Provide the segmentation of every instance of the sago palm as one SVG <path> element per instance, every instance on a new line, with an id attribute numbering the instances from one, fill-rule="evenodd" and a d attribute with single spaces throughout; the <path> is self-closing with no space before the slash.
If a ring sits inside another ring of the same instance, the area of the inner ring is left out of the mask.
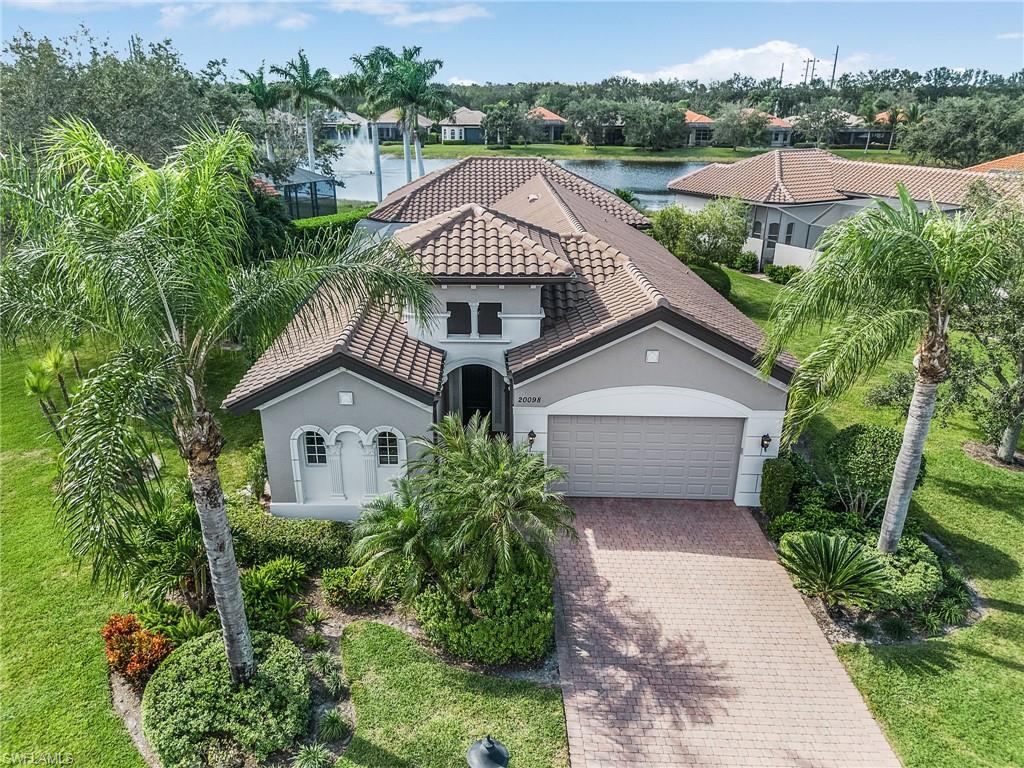
<path id="1" fill-rule="evenodd" d="M 304 117 L 307 151 L 307 164 L 310 171 L 315 171 L 315 149 L 311 110 L 314 103 L 329 107 L 341 107 L 340 102 L 334 92 L 333 81 L 330 72 L 324 67 L 313 69 L 304 50 L 300 49 L 296 59 L 289 60 L 284 67 L 272 66 L 270 71 L 283 79 L 279 86 L 283 98 L 290 101 L 294 109 L 301 111 Z"/>
<path id="2" fill-rule="evenodd" d="M 803 360 L 790 384 L 787 437 L 791 439 L 811 417 L 841 397 L 855 382 L 866 379 L 883 363 L 905 354 L 912 342 L 917 344 L 915 388 L 887 500 L 878 546 L 883 551 L 894 552 L 901 535 L 935 405 L 937 388 L 949 370 L 949 334 L 963 306 L 991 295 L 1007 266 L 984 220 L 961 213 L 948 215 L 935 206 L 920 211 L 901 183 L 898 207 L 882 201 L 826 230 L 818 245 L 821 252 L 813 267 L 783 288 L 772 309 L 761 367 L 766 376 L 788 342 L 799 329 L 809 326 L 831 325 L 817 349 Z"/>
<path id="3" fill-rule="evenodd" d="M 276 84 L 266 82 L 264 72 L 265 66 L 263 62 L 254 74 L 241 68 L 240 73 L 246 78 L 245 88 L 254 105 L 261 115 L 263 126 L 266 157 L 268 161 L 274 161 L 275 157 L 270 135 L 268 115 L 269 111 L 277 107 L 283 97 L 280 87 Z"/>
<path id="4" fill-rule="evenodd" d="M 161 497 L 146 471 L 158 441 L 169 439 L 185 462 L 200 522 L 232 677 L 242 682 L 253 672 L 253 652 L 217 463 L 225 441 L 204 389 L 210 354 L 235 335 L 264 347 L 292 320 L 295 307 L 307 301 L 314 317 L 326 317 L 350 301 L 404 307 L 423 317 L 431 294 L 412 258 L 386 241 L 348 240 L 328 234 L 278 258 L 241 265 L 246 235 L 242 208 L 255 151 L 251 141 L 238 127 L 196 129 L 185 144 L 157 168 L 114 148 L 88 123 L 68 119 L 46 135 L 46 150 L 36 161 L 63 182 L 64 194 L 56 203 L 61 207 L 50 226 L 18 244 L 3 264 L 2 283 L 44 279 L 54 283 L 49 291 L 5 290 L 3 314 L 39 322 L 27 332 L 45 336 L 49 325 L 63 329 L 72 321 L 89 330 L 110 352 L 107 360 L 89 374 L 63 421 L 69 437 L 63 455 L 58 507 L 74 553 L 91 560 L 96 576 L 118 584 L 130 577 L 138 530 Z M 79 296 L 78 303 L 26 308 L 19 301 L 41 301 L 70 293 Z M 302 344 L 303 328 L 287 343 Z"/>
<path id="5" fill-rule="evenodd" d="M 779 551 L 779 561 L 796 579 L 798 587 L 803 591 L 821 599 L 830 608 L 840 604 L 861 607 L 870 607 L 886 585 L 884 567 L 876 555 L 865 552 L 862 545 L 845 536 L 834 536 L 814 531 L 788 534 L 782 538 Z"/>

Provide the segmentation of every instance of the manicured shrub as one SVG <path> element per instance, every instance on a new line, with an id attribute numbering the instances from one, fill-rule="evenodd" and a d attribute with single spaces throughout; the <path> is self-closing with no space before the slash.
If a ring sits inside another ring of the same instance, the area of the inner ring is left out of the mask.
<path id="1" fill-rule="evenodd" d="M 332 708 L 323 714 L 318 725 L 318 737 L 327 742 L 337 742 L 345 739 L 351 731 L 351 726 L 344 716 L 339 710 Z"/>
<path id="2" fill-rule="evenodd" d="M 322 520 L 303 520 L 275 517 L 264 510 L 255 502 L 243 503 L 234 503 L 229 506 L 229 516 L 235 543 L 236 555 L 240 563 L 247 566 L 252 566 L 283 555 L 288 555 L 303 563 L 310 573 L 318 572 L 324 568 L 343 565 L 347 562 L 347 552 L 350 539 L 349 528 L 345 523 Z"/>
<path id="3" fill-rule="evenodd" d="M 863 517 L 869 517 L 879 509 L 887 497 L 896 461 L 902 442 L 902 433 L 892 428 L 874 425 L 854 424 L 838 432 L 825 447 L 825 461 L 841 500 L 847 509 Z M 926 475 L 926 462 L 923 456 L 916 484 L 920 485 Z"/>
<path id="4" fill-rule="evenodd" d="M 861 519 L 855 515 L 837 507 L 826 495 L 826 489 L 816 484 L 803 486 L 795 495 L 791 502 L 792 509 L 771 519 L 767 527 L 768 534 L 774 540 L 779 541 L 786 533 L 802 531 L 843 532 L 857 531 L 863 527 Z"/>
<path id="5" fill-rule="evenodd" d="M 264 491 L 268 477 L 268 473 L 264 441 L 260 440 L 248 449 L 246 453 L 245 468 L 246 485 L 255 499 L 259 499 Z"/>
<path id="6" fill-rule="evenodd" d="M 727 273 L 720 267 L 714 264 L 698 263 L 689 264 L 690 269 L 703 280 L 707 283 L 717 292 L 726 298 L 730 295 L 731 289 L 731 281 Z"/>
<path id="7" fill-rule="evenodd" d="M 249 621 L 254 628 L 265 631 L 286 634 L 302 621 L 299 614 L 303 607 L 302 603 L 292 598 L 301 589 L 306 577 L 305 565 L 289 556 L 282 556 L 244 572 L 241 577 L 241 584 Z"/>
<path id="8" fill-rule="evenodd" d="M 385 599 L 395 596 L 390 594 L 375 597 L 372 583 L 358 570 L 350 566 L 326 569 L 322 574 L 321 585 L 325 601 L 330 605 L 345 608 L 364 608 Z"/>
<path id="9" fill-rule="evenodd" d="M 764 274 L 768 277 L 771 282 L 784 285 L 788 283 L 798 274 L 802 271 L 799 266 L 793 265 L 777 266 L 773 264 L 766 264 L 763 269 Z"/>
<path id="10" fill-rule="evenodd" d="M 172 653 L 152 677 L 143 694 L 142 719 L 144 732 L 165 768 L 189 768 L 200 764 L 209 742 L 214 739 L 231 741 L 254 760 L 263 760 L 274 751 L 288 746 L 306 730 L 310 709 L 309 675 L 302 653 L 291 641 L 276 635 L 254 632 L 252 636 L 257 669 L 247 686 L 233 687 L 221 636 L 211 633 L 186 643 Z"/>
<path id="11" fill-rule="evenodd" d="M 759 259 L 755 254 L 745 251 L 741 251 L 734 259 L 733 267 L 745 273 L 753 273 L 757 271 Z"/>
<path id="12" fill-rule="evenodd" d="M 295 229 L 294 237 L 300 239 L 307 239 L 315 237 L 325 230 L 347 234 L 351 233 L 359 221 L 365 218 L 376 206 L 370 205 L 329 215 L 295 220 L 292 223 Z"/>
<path id="13" fill-rule="evenodd" d="M 885 583 L 882 566 L 877 559 L 866 554 L 862 545 L 853 539 L 845 536 L 833 536 L 818 532 L 787 533 L 780 542 L 779 561 L 795 577 L 797 586 L 801 591 L 820 598 L 830 607 L 841 604 L 849 606 L 865 607 L 873 604 Z"/>
<path id="14" fill-rule="evenodd" d="M 438 585 L 429 586 L 415 601 L 416 614 L 428 638 L 456 656 L 489 664 L 502 664 L 514 661 L 531 661 L 541 658 L 550 646 L 553 624 L 552 586 L 549 578 L 516 574 L 504 578 L 476 595 L 472 603 L 481 616 L 474 616 L 463 602 Z"/>
<path id="15" fill-rule="evenodd" d="M 892 554 L 874 552 L 873 557 L 882 565 L 885 581 L 885 588 L 879 598 L 878 605 L 879 609 L 910 613 L 917 613 L 923 610 L 937 598 L 943 587 L 942 571 L 937 556 L 924 542 L 912 535 L 904 535 L 900 540 L 897 551 Z M 875 532 L 868 532 L 864 538 L 869 546 L 876 537 Z"/>
<path id="16" fill-rule="evenodd" d="M 795 471 L 793 465 L 788 457 L 779 457 L 765 460 L 762 471 L 762 485 L 760 495 L 760 503 L 763 511 L 771 520 L 788 510 L 790 493 L 793 487 Z"/>
<path id="17" fill-rule="evenodd" d="M 883 383 L 869 389 L 864 399 L 866 405 L 874 407 L 897 407 L 905 412 L 909 406 L 916 380 L 916 376 L 913 371 L 904 370 L 891 373 Z"/>
<path id="18" fill-rule="evenodd" d="M 164 636 L 144 629 L 135 614 L 113 614 L 101 631 L 105 646 L 106 658 L 111 669 L 123 676 L 136 686 L 142 686 L 171 652 L 173 646 Z"/>

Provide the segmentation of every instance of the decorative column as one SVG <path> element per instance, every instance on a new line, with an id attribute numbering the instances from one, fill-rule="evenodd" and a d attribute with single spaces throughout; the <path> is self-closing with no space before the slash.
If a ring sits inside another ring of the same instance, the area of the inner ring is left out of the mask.
<path id="1" fill-rule="evenodd" d="M 341 460 L 341 452 L 342 446 L 337 442 L 327 446 L 327 457 L 331 480 L 331 488 L 332 496 L 346 498 L 345 494 L 344 481 Z"/>
<path id="2" fill-rule="evenodd" d="M 374 459 L 372 442 L 371 445 L 364 447 L 364 461 L 365 479 L 366 483 L 365 487 L 367 496 L 377 496 L 377 488 L 376 463 Z"/>
<path id="3" fill-rule="evenodd" d="M 469 302 L 470 309 L 471 329 L 470 337 L 475 339 L 479 338 L 478 323 L 478 312 L 479 302 Z"/>

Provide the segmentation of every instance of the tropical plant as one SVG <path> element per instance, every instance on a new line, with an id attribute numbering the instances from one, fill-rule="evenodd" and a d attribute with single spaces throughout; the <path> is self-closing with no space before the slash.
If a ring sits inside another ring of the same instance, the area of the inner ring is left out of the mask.
<path id="1" fill-rule="evenodd" d="M 310 667 L 315 674 L 322 678 L 326 677 L 330 672 L 336 668 L 337 664 L 330 652 L 321 650 L 316 652 L 310 660 Z"/>
<path id="2" fill-rule="evenodd" d="M 333 758 L 330 752 L 325 745 L 317 741 L 315 741 L 310 744 L 301 745 L 298 750 L 291 763 L 292 768 L 330 768 L 333 762 Z"/>
<path id="3" fill-rule="evenodd" d="M 822 251 L 813 268 L 782 289 L 773 307 L 762 357 L 762 372 L 768 373 L 796 331 L 809 324 L 832 324 L 818 348 L 804 359 L 791 382 L 785 438 L 792 439 L 809 418 L 842 396 L 855 382 L 871 375 L 882 363 L 905 353 L 910 342 L 917 341 L 917 381 L 887 501 L 878 546 L 884 552 L 896 550 L 921 462 L 923 446 L 935 408 L 937 387 L 949 372 L 949 332 L 958 312 L 966 305 L 991 295 L 1005 273 L 1005 261 L 984 220 L 960 213 L 949 215 L 935 206 L 920 210 L 901 183 L 899 208 L 882 201 L 826 230 L 818 244 Z"/>
<path id="4" fill-rule="evenodd" d="M 319 630 L 327 621 L 329 617 L 324 611 L 318 608 L 313 607 L 307 609 L 304 616 L 304 620 L 307 625 L 317 630 Z"/>
<path id="5" fill-rule="evenodd" d="M 307 648 L 314 651 L 320 651 L 328 646 L 326 638 L 318 632 L 313 632 L 305 637 L 303 641 Z"/>
<path id="6" fill-rule="evenodd" d="M 40 363 L 44 371 L 57 381 L 65 410 L 70 407 L 71 401 L 66 376 L 71 365 L 71 358 L 69 353 L 59 346 L 53 345 L 40 357 Z"/>
<path id="7" fill-rule="evenodd" d="M 309 170 L 316 170 L 314 132 L 311 111 L 314 103 L 329 107 L 340 107 L 341 103 L 335 94 L 333 80 L 328 70 L 323 67 L 313 69 L 303 49 L 300 49 L 296 58 L 288 61 L 284 67 L 271 66 L 270 72 L 283 79 L 278 85 L 282 99 L 290 101 L 293 108 L 303 114 L 305 122 L 307 157 L 307 166 Z"/>
<path id="8" fill-rule="evenodd" d="M 331 670 L 322 678 L 325 687 L 333 698 L 338 699 L 344 695 L 347 689 L 347 682 L 341 670 L 336 667 Z"/>
<path id="9" fill-rule="evenodd" d="M 289 333 L 303 335 L 314 321 L 355 300 L 378 306 L 403 305 L 422 316 L 431 301 L 429 289 L 411 258 L 388 241 L 344 239 L 328 234 L 294 247 L 288 258 L 238 266 L 245 228 L 239 201 L 246 190 L 254 153 L 251 140 L 236 127 L 195 129 L 185 144 L 157 168 L 114 148 L 89 124 L 73 119 L 57 124 L 45 137 L 44 150 L 34 161 L 64 182 L 61 197 L 36 200 L 31 186 L 18 192 L 48 212 L 57 204 L 59 215 L 47 215 L 48 225 L 12 247 L 0 266 L 4 317 L 39 336 L 77 323 L 104 339 L 112 353 L 87 379 L 64 419 L 69 439 L 63 453 L 57 510 L 74 554 L 91 560 L 95 577 L 124 585 L 137 558 L 138 529 L 162 501 L 158 483 L 149 482 L 150 460 L 159 437 L 170 438 L 185 462 L 200 521 L 233 679 L 246 680 L 253 672 L 252 648 L 217 463 L 225 441 L 204 392 L 208 359 L 222 341 L 238 334 L 254 344 L 268 345 L 294 317 L 294 307 L 307 303 Z M 79 298 L 73 304 L 59 299 L 69 295 Z"/>
<path id="10" fill-rule="evenodd" d="M 244 87 L 252 101 L 254 106 L 260 113 L 263 125 L 266 159 L 272 163 L 276 160 L 269 129 L 268 114 L 270 110 L 276 108 L 283 98 L 282 89 L 276 84 L 266 82 L 264 72 L 266 66 L 262 63 L 254 74 L 243 69 L 239 70 L 245 79 Z"/>
<path id="11" fill-rule="evenodd" d="M 52 399 L 53 385 L 53 380 L 39 362 L 28 364 L 25 376 L 25 390 L 27 395 L 36 399 L 42 412 L 59 444 L 63 446 L 65 440 L 64 435 L 59 426 L 60 413 Z"/>
<path id="12" fill-rule="evenodd" d="M 355 55 L 350 57 L 355 71 L 339 79 L 335 85 L 339 93 L 357 95 L 364 100 L 358 110 L 367 117 L 373 153 L 374 171 L 376 186 L 376 199 L 378 203 L 383 199 L 378 119 L 382 113 L 394 106 L 385 100 L 387 95 L 382 86 L 383 77 L 393 52 L 382 46 L 376 46 L 366 55 Z"/>
<path id="13" fill-rule="evenodd" d="M 323 714 L 319 722 L 317 736 L 328 742 L 337 742 L 346 738 L 351 731 L 351 726 L 340 711 L 336 708 L 332 708 Z"/>
<path id="14" fill-rule="evenodd" d="M 879 560 L 864 551 L 864 547 L 854 540 L 845 536 L 833 536 L 815 531 L 787 533 L 780 542 L 779 561 L 795 578 L 799 589 L 822 600 L 830 608 L 840 604 L 861 607 L 871 606 L 885 583 L 883 570 Z"/>

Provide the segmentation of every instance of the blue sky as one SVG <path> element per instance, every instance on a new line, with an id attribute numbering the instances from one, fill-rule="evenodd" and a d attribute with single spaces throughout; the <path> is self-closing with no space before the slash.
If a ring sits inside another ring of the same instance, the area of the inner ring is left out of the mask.
<path id="1" fill-rule="evenodd" d="M 835 46 L 839 44 L 839 71 L 894 67 L 922 70 L 935 66 L 972 67 L 1007 73 L 1024 68 L 1024 3 L 880 2 L 837 3 L 531 2 L 384 2 L 380 0 L 326 0 L 319 3 L 128 0 L 122 2 L 43 0 L 3 0 L 2 27 L 5 40 L 20 27 L 39 35 L 61 36 L 82 23 L 122 47 L 133 32 L 147 40 L 170 37 L 192 66 L 198 68 L 213 58 L 227 57 L 231 69 L 283 62 L 303 46 L 314 62 L 339 74 L 346 70 L 349 56 L 378 44 L 390 46 L 421 45 L 427 55 L 445 60 L 442 79 L 451 81 L 500 82 L 523 80 L 593 81 L 620 72 L 646 78 L 666 76 L 721 78 L 738 71 L 759 77 L 775 76 L 786 61 L 786 82 L 802 77 L 804 59 L 814 56 L 823 60 L 818 66 L 829 71 Z"/>

